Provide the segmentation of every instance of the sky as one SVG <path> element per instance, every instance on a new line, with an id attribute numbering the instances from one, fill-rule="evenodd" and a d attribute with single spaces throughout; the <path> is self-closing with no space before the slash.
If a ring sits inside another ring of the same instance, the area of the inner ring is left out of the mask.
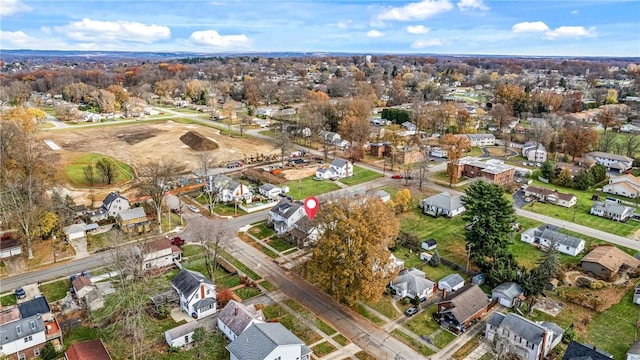
<path id="1" fill-rule="evenodd" d="M 231 52 L 335 52 L 382 54 L 444 54 L 558 56 L 613 56 L 640 57 L 640 0 L 499 0 L 424 0 L 420 1 L 374 0 L 137 0 L 76 0 L 0 0 L 0 49 L 128 51 L 184 51 L 204 53 Z"/>

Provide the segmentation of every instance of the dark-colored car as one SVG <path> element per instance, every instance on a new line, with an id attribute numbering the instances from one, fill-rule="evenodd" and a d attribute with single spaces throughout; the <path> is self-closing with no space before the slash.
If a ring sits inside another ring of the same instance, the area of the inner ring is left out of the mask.
<path id="1" fill-rule="evenodd" d="M 405 311 L 405 315 L 409 317 L 418 313 L 419 312 L 419 308 L 414 306 L 409 308 Z"/>
<path id="2" fill-rule="evenodd" d="M 23 288 L 17 288 L 15 291 L 15 295 L 17 299 L 22 299 L 26 298 L 26 293 Z"/>

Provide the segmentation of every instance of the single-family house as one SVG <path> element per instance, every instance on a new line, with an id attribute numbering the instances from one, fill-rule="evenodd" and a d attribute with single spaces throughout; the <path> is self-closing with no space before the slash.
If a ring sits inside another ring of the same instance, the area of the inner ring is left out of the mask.
<path id="1" fill-rule="evenodd" d="M 231 299 L 224 308 L 219 312 L 217 319 L 217 328 L 231 341 L 235 340 L 240 334 L 252 324 L 260 322 L 261 323 L 265 322 L 264 316 L 261 310 L 256 310 L 253 305 L 246 306 Z"/>
<path id="2" fill-rule="evenodd" d="M 282 192 L 281 188 L 278 187 L 274 185 L 267 183 L 264 184 L 258 187 L 259 194 L 260 194 L 265 197 L 270 199 L 274 199 L 278 197 L 278 195 Z"/>
<path id="3" fill-rule="evenodd" d="M 192 343 L 193 341 L 193 335 L 196 329 L 203 326 L 196 321 L 191 321 L 184 324 L 179 325 L 164 332 L 165 342 L 171 347 L 175 348 L 179 348 Z"/>
<path id="4" fill-rule="evenodd" d="M 342 178 L 354 176 L 353 165 L 350 161 L 337 158 L 331 162 L 330 167 L 331 170 L 338 178 Z"/>
<path id="5" fill-rule="evenodd" d="M 435 239 L 431 238 L 426 240 L 421 243 L 421 248 L 425 250 L 429 251 L 433 250 L 437 248 L 437 242 Z"/>
<path id="6" fill-rule="evenodd" d="M 436 303 L 437 307 L 437 311 L 435 317 L 439 324 L 443 327 L 457 333 L 464 333 L 469 327 L 472 321 L 482 318 L 487 312 L 490 301 L 487 296 L 478 285 L 469 285 L 453 293 L 449 293 L 440 301 Z"/>
<path id="7" fill-rule="evenodd" d="M 291 198 L 285 197 L 269 211 L 269 223 L 272 223 L 277 234 L 280 235 L 292 229 L 295 223 L 306 216 L 303 203 L 300 201 L 293 201 Z"/>
<path id="8" fill-rule="evenodd" d="M 86 297 L 86 295 L 92 291 L 96 289 L 89 277 L 83 276 L 78 276 L 71 282 L 72 288 L 74 293 L 78 299 L 82 299 Z"/>
<path id="9" fill-rule="evenodd" d="M 141 247 L 141 250 L 143 258 L 143 270 L 148 270 L 156 268 L 162 268 L 174 265 L 174 261 L 178 261 L 181 259 L 182 251 L 179 247 L 172 245 L 169 239 L 163 237 L 155 240 L 144 243 Z"/>
<path id="10" fill-rule="evenodd" d="M 627 354 L 626 360 L 640 360 L 640 341 L 635 341 L 629 350 L 628 350 L 626 356 Z"/>
<path id="11" fill-rule="evenodd" d="M 491 134 L 464 134 L 459 136 L 468 138 L 469 142 L 472 147 L 478 147 L 491 146 L 495 145 L 495 141 L 496 139 L 495 135 Z"/>
<path id="12" fill-rule="evenodd" d="M 325 144 L 334 144 L 340 142 L 342 139 L 340 135 L 334 132 L 327 131 L 323 130 L 322 129 L 319 133 L 319 137 L 323 140 Z"/>
<path id="13" fill-rule="evenodd" d="M 315 243 L 321 234 L 321 230 L 320 227 L 306 216 L 304 216 L 294 223 L 292 228 L 281 236 L 293 245 L 300 248 L 307 247 Z"/>
<path id="14" fill-rule="evenodd" d="M 605 218 L 610 219 L 614 221 L 625 222 L 631 217 L 632 217 L 635 210 L 634 208 L 617 203 L 613 202 L 605 201 L 594 201 L 594 202 L 590 210 L 590 214 Z"/>
<path id="15" fill-rule="evenodd" d="M 559 232 L 557 227 L 545 224 L 537 228 L 531 228 L 521 233 L 521 240 L 530 244 L 547 248 L 554 244 L 557 251 L 573 256 L 575 256 L 584 250 L 585 246 L 585 240 Z"/>
<path id="16" fill-rule="evenodd" d="M 70 240 L 68 241 L 79 239 L 86 237 L 86 224 L 84 223 L 76 223 L 78 224 L 74 224 L 64 227 L 62 230 L 66 240 Z"/>
<path id="17" fill-rule="evenodd" d="M 101 207 L 96 214 L 98 218 L 94 221 L 105 219 L 109 217 L 115 218 L 121 211 L 129 209 L 130 205 L 129 200 L 118 192 L 111 192 L 104 199 Z"/>
<path id="18" fill-rule="evenodd" d="M 623 174 L 625 175 L 614 176 L 610 177 L 608 184 L 603 186 L 603 192 L 606 193 L 622 196 L 630 198 L 637 198 L 640 194 L 640 178 L 635 176 L 631 174 Z"/>
<path id="19" fill-rule="evenodd" d="M 219 174 L 217 175 L 212 175 L 208 176 L 205 185 L 205 191 L 216 196 L 219 201 L 224 203 L 233 201 L 237 199 L 245 199 L 250 200 L 252 196 L 251 188 L 248 186 L 238 182 L 223 174 Z"/>
<path id="20" fill-rule="evenodd" d="M 640 305 L 640 284 L 638 284 L 635 288 L 633 298 L 633 303 L 638 304 Z"/>
<path id="21" fill-rule="evenodd" d="M 438 289 L 443 291 L 444 294 L 452 292 L 461 289 L 464 285 L 464 279 L 459 274 L 455 273 L 454 274 L 450 274 L 438 281 Z"/>
<path id="22" fill-rule="evenodd" d="M 507 347 L 502 349 L 503 351 L 516 354 L 519 359 L 534 360 L 541 360 L 545 359 L 551 350 L 561 341 L 564 331 L 560 327 L 553 323 L 545 322 L 534 322 L 519 315 L 514 313 L 502 314 L 504 313 L 496 312 L 491 315 L 487 321 L 485 332 L 487 339 L 491 342 L 500 340 L 501 345 Z"/>
<path id="23" fill-rule="evenodd" d="M 14 256 L 22 254 L 22 249 L 21 244 L 18 239 L 12 237 L 10 233 L 5 233 L 0 239 L 0 259 L 8 258 Z"/>
<path id="24" fill-rule="evenodd" d="M 95 339 L 71 344 L 65 352 L 65 360 L 110 360 L 112 359 L 109 353 L 101 339 Z"/>
<path id="25" fill-rule="evenodd" d="M 451 218 L 460 214 L 466 210 L 459 195 L 452 195 L 447 192 L 442 192 L 442 193 L 431 196 L 422 200 L 420 206 L 424 214 L 432 215 L 436 217 L 441 216 L 445 216 Z"/>
<path id="26" fill-rule="evenodd" d="M 215 286 L 212 281 L 208 279 L 198 272 L 182 269 L 172 280 L 172 286 L 176 291 L 180 298 L 180 306 L 186 313 L 195 318 L 203 318 L 216 312 L 216 297 Z"/>
<path id="27" fill-rule="evenodd" d="M 640 261 L 632 256 L 613 246 L 598 246 L 582 258 L 581 265 L 583 271 L 592 273 L 603 278 L 608 279 L 615 275 L 621 270 L 625 270 L 627 269 L 634 270 L 640 267 Z"/>
<path id="28" fill-rule="evenodd" d="M 47 341 L 46 327 L 42 315 L 37 314 L 27 318 L 18 318 L 12 321 L 6 322 L 0 325 L 0 357 L 5 356 L 16 359 L 32 359 L 40 356 Z"/>
<path id="29" fill-rule="evenodd" d="M 464 176 L 468 178 L 473 178 L 480 177 L 501 186 L 513 183 L 515 173 L 515 167 L 504 163 L 503 161 L 496 159 L 490 159 L 486 161 L 480 161 L 479 159 L 472 157 L 463 157 L 457 161 L 455 170 L 458 177 Z"/>
<path id="30" fill-rule="evenodd" d="M 545 188 L 532 186 L 528 186 L 524 193 L 526 197 L 532 197 L 537 199 L 537 201 L 550 203 L 556 205 L 566 207 L 571 207 L 576 205 L 577 201 L 577 197 L 573 194 L 567 194 L 559 192 L 558 191 Z"/>
<path id="31" fill-rule="evenodd" d="M 305 344 L 280 323 L 255 323 L 251 325 L 226 347 L 230 354 L 230 360 L 310 360 L 312 352 Z"/>
<path id="32" fill-rule="evenodd" d="M 47 300 L 45 296 L 39 296 L 27 301 L 17 304 L 21 319 L 22 318 L 29 318 L 38 314 L 42 316 L 46 319 L 50 320 L 54 317 L 51 313 L 51 309 Z"/>
<path id="33" fill-rule="evenodd" d="M 529 161 L 541 163 L 547 161 L 547 152 L 545 148 L 542 144 L 532 141 L 524 144 L 522 148 L 522 155 Z"/>
<path id="34" fill-rule="evenodd" d="M 417 130 L 417 126 L 409 121 L 406 121 L 401 124 L 402 128 L 403 126 L 407 131 L 416 133 L 414 132 Z"/>
<path id="35" fill-rule="evenodd" d="M 585 161 L 593 161 L 598 164 L 604 165 L 608 171 L 622 173 L 626 171 L 631 169 L 633 165 L 633 159 L 623 155 L 614 154 L 596 151 L 594 152 L 590 152 L 584 155 Z"/>
<path id="36" fill-rule="evenodd" d="M 335 176 L 335 175 L 330 167 L 320 167 L 316 169 L 315 178 L 321 180 L 326 180 L 331 178 Z"/>
<path id="37" fill-rule="evenodd" d="M 435 283 L 427 279 L 425 273 L 414 268 L 410 268 L 401 271 L 396 278 L 390 283 L 389 287 L 395 291 L 397 296 L 414 298 L 417 296 L 422 299 L 426 298 L 435 292 Z"/>
<path id="38" fill-rule="evenodd" d="M 443 149 L 438 147 L 433 147 L 435 148 L 431 148 L 429 152 L 432 157 L 441 158 L 447 158 L 448 154 L 446 150 Z"/>
<path id="39" fill-rule="evenodd" d="M 121 211 L 117 217 L 117 223 L 121 230 L 126 233 L 136 233 L 141 234 L 150 231 L 150 222 L 147 218 L 146 214 L 143 207 L 137 207 Z"/>
<path id="40" fill-rule="evenodd" d="M 508 308 L 516 307 L 525 299 L 524 294 L 524 289 L 518 284 L 514 282 L 507 282 L 499 285 L 493 289 L 491 297 L 493 301 L 498 301 L 502 305 Z"/>
<path id="41" fill-rule="evenodd" d="M 588 344 L 584 343 L 579 343 L 573 340 L 571 340 L 567 347 L 562 360 L 611 360 L 615 358 L 610 354 L 593 345 Z M 635 360 L 640 360 L 640 359 L 633 359 Z"/>

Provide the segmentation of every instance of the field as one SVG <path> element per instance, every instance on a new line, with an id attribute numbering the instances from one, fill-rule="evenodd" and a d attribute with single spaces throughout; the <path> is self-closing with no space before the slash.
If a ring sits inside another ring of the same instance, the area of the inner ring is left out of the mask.
<path id="1" fill-rule="evenodd" d="M 84 169 L 91 164 L 95 167 L 95 163 L 102 158 L 108 158 L 110 157 L 95 153 L 79 153 L 74 157 L 70 154 L 70 162 L 64 169 L 66 178 L 74 187 L 88 187 L 88 185 L 84 173 Z M 112 182 L 111 186 L 132 180 L 133 178 L 133 171 L 131 167 L 126 164 L 111 158 L 116 163 L 117 171 L 115 178 Z M 96 180 L 96 186 L 110 186 L 105 184 L 96 169 L 94 173 Z"/>

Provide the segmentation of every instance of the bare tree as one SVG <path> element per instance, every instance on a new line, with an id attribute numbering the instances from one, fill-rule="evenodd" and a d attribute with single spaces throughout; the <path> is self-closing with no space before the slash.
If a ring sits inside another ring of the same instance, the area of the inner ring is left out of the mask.
<path id="1" fill-rule="evenodd" d="M 139 167 L 139 177 L 136 185 L 141 195 L 149 196 L 153 202 L 155 208 L 159 228 L 158 230 L 160 234 L 162 233 L 161 218 L 161 214 L 162 200 L 166 191 L 168 190 L 170 181 L 180 175 L 184 170 L 184 166 L 173 162 L 150 162 Z"/>
<path id="2" fill-rule="evenodd" d="M 599 140 L 598 147 L 599 151 L 606 152 L 610 152 L 616 146 L 617 142 L 617 137 L 615 133 L 611 132 L 603 132 L 603 133 Z"/>
<path id="3" fill-rule="evenodd" d="M 201 166 L 203 172 L 203 176 L 206 178 L 209 174 L 209 169 L 214 166 L 215 158 L 214 159 L 211 152 L 203 152 L 198 154 L 198 159 Z"/>
<path id="4" fill-rule="evenodd" d="M 218 259 L 220 255 L 220 250 L 223 249 L 226 244 L 229 240 L 232 233 L 231 229 L 225 220 L 215 219 L 199 219 L 198 221 L 191 224 L 193 233 L 192 241 L 199 243 L 202 247 L 207 271 L 211 280 L 215 279 L 215 274 L 218 268 Z"/>
<path id="5" fill-rule="evenodd" d="M 623 139 L 622 143 L 626 156 L 631 157 L 629 158 L 634 158 L 635 153 L 640 149 L 640 139 L 638 132 L 630 132 L 630 133 L 623 135 L 622 138 Z"/>
<path id="6" fill-rule="evenodd" d="M 423 184 L 427 181 L 428 177 L 429 169 L 429 162 L 428 157 L 427 155 L 427 160 L 419 162 L 417 165 L 418 167 L 418 178 L 417 176 L 419 190 L 422 190 Z"/>
<path id="7" fill-rule="evenodd" d="M 281 165 L 284 168 L 284 163 L 288 150 L 292 148 L 292 143 L 288 133 L 284 129 L 282 122 L 280 128 L 275 134 L 274 143 L 274 148 L 280 151 Z"/>
<path id="8" fill-rule="evenodd" d="M 89 186 L 89 187 L 93 187 L 96 183 L 94 167 L 93 164 L 89 164 L 83 168 L 83 172 L 85 179 Z"/>

